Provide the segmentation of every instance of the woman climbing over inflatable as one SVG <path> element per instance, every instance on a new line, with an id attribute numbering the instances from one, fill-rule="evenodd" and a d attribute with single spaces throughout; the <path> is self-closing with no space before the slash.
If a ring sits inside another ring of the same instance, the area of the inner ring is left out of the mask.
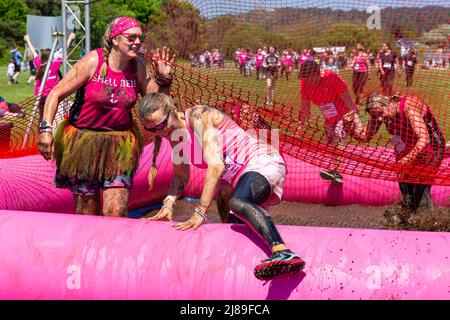
<path id="1" fill-rule="evenodd" d="M 269 245 L 273 254 L 254 269 L 257 279 L 268 280 L 284 273 L 297 273 L 304 267 L 305 262 L 297 255 L 287 248 L 267 211 L 263 208 L 280 203 L 286 172 L 285 162 L 279 153 L 271 146 L 254 138 L 219 110 L 205 106 L 196 106 L 181 112 L 176 108 L 171 97 L 158 93 L 150 93 L 143 98 L 139 108 L 139 115 L 144 127 L 149 131 L 170 141 L 173 150 L 174 176 L 169 192 L 160 211 L 149 220 L 171 219 L 175 201 L 181 197 L 189 179 L 189 165 L 207 169 L 200 202 L 189 220 L 175 224 L 179 230 L 196 229 L 207 220 L 207 211 L 213 199 L 214 194 L 219 184 L 229 187 L 232 191 L 228 205 L 236 217 L 243 221 Z"/>
<path id="2" fill-rule="evenodd" d="M 391 133 L 397 164 L 412 166 L 409 172 L 399 173 L 399 186 L 403 197 L 402 206 L 407 210 L 415 211 L 421 206 L 428 208 L 432 208 L 432 202 L 430 194 L 431 183 L 417 183 L 403 182 L 414 179 L 414 168 L 422 168 L 422 170 L 429 170 L 431 176 L 437 173 L 444 157 L 446 146 L 443 134 L 431 109 L 421 98 L 411 95 L 395 95 L 388 97 L 378 93 L 371 93 L 366 102 L 366 110 L 370 116 L 366 128 L 362 126 L 358 114 L 354 112 L 346 114 L 343 118 L 344 128 L 351 136 L 360 141 L 367 142 L 374 137 L 383 123 L 385 124 L 387 131 Z"/>

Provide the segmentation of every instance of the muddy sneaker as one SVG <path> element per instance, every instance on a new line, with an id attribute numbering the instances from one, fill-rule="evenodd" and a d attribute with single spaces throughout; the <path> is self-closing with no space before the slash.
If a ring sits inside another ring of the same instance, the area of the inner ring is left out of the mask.
<path id="1" fill-rule="evenodd" d="M 338 184 L 342 184 L 343 183 L 343 179 L 342 175 L 335 171 L 333 171 L 321 170 L 320 173 L 321 178 L 326 179 L 324 180 L 329 180 L 333 182 Z"/>
<path id="2" fill-rule="evenodd" d="M 255 267 L 254 272 L 255 277 L 260 280 L 270 280 L 282 274 L 292 273 L 291 274 L 300 272 L 305 266 L 305 262 L 301 258 L 291 251 L 287 249 L 288 250 L 284 250 L 278 251 L 272 254 L 270 258 L 263 260 L 262 263 Z"/>

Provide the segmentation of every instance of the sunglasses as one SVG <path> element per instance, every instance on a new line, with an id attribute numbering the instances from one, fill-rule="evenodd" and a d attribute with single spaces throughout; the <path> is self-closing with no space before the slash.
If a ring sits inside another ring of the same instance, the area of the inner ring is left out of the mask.
<path id="1" fill-rule="evenodd" d="M 124 33 L 120 35 L 128 40 L 128 42 L 133 43 L 139 38 L 140 42 L 144 42 L 145 38 L 144 34 L 132 34 Z"/>
<path id="2" fill-rule="evenodd" d="M 170 112 L 163 121 L 159 124 L 151 128 L 149 128 L 144 125 L 143 124 L 144 129 L 150 132 L 155 132 L 160 131 L 166 128 L 168 123 Z"/>

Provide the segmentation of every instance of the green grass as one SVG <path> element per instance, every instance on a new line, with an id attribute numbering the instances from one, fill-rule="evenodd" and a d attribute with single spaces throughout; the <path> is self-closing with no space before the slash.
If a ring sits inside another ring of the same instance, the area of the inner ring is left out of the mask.
<path id="1" fill-rule="evenodd" d="M 7 68 L 6 66 L 0 66 L 0 75 L 1 73 L 0 82 L 0 96 L 4 97 L 7 102 L 13 103 L 17 103 L 28 97 L 33 96 L 34 92 L 34 85 L 28 85 L 27 83 L 29 76 L 29 71 L 21 72 L 18 80 L 20 84 L 8 85 L 8 79 L 6 74 Z"/>

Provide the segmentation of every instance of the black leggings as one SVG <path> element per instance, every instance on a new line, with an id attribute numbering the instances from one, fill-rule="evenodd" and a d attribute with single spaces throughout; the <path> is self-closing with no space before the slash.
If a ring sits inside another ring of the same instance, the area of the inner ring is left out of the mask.
<path id="1" fill-rule="evenodd" d="M 284 243 L 279 233 L 274 224 L 272 219 L 264 209 L 259 206 L 271 196 L 271 186 L 267 179 L 262 175 L 257 172 L 247 172 L 239 179 L 230 201 L 230 207 L 236 216 L 247 224 L 265 240 L 269 244 L 271 248 L 276 245 Z"/>
<path id="2" fill-rule="evenodd" d="M 425 195 L 424 201 L 429 205 L 431 205 L 431 197 L 430 195 L 431 185 L 420 184 L 408 183 L 399 183 L 400 189 L 403 196 L 404 204 L 405 207 L 413 211 L 417 210 L 421 204 L 422 199 Z"/>

